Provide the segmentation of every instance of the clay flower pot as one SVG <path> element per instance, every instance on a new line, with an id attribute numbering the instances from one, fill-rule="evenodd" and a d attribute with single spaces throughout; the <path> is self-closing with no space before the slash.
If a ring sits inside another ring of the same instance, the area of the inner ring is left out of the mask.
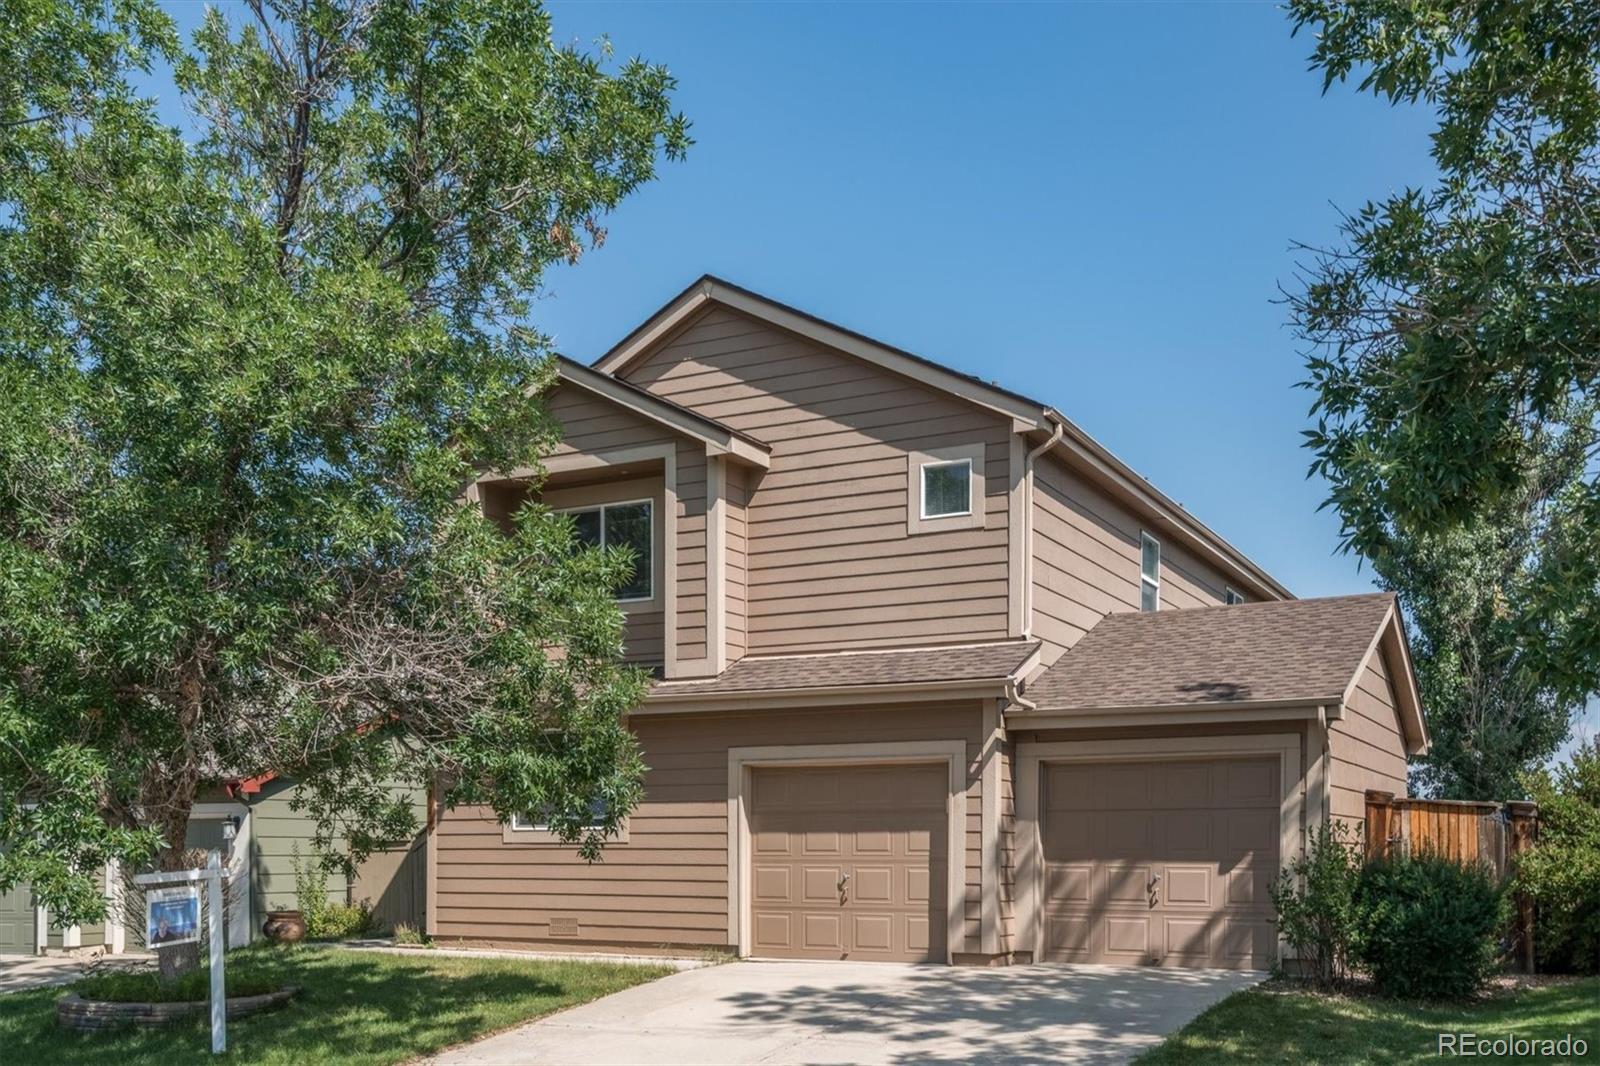
<path id="1" fill-rule="evenodd" d="M 263 933 L 269 941 L 279 944 L 292 944 L 304 940 L 307 934 L 307 924 L 300 910 L 275 910 L 268 912 L 263 928 Z"/>

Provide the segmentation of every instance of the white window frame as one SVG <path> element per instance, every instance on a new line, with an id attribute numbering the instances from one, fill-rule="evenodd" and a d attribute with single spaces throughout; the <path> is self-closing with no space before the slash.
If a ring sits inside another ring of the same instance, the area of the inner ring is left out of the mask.
<path id="1" fill-rule="evenodd" d="M 572 515 L 590 512 L 600 512 L 600 546 L 603 550 L 607 545 L 605 510 L 615 507 L 634 506 L 642 504 L 646 507 L 650 558 L 649 562 L 650 578 L 647 594 L 640 596 L 617 597 L 615 602 L 622 603 L 648 602 L 655 598 L 655 584 L 656 580 L 654 498 L 640 498 L 577 506 L 557 510 L 559 514 Z"/>
<path id="2" fill-rule="evenodd" d="M 1231 586 L 1225 586 L 1224 593 L 1224 605 L 1236 605 L 1245 603 L 1244 596 L 1237 590 Z"/>
<path id="3" fill-rule="evenodd" d="M 936 520 L 971 516 L 973 512 L 972 500 L 973 490 L 973 461 L 969 456 L 960 458 L 922 462 L 919 468 L 920 508 L 919 515 L 922 520 Z M 968 490 L 965 510 L 929 514 L 927 509 L 926 474 L 930 468 L 941 468 L 961 466 L 966 468 Z"/>
<path id="4" fill-rule="evenodd" d="M 1161 571 L 1161 541 L 1142 529 L 1140 536 L 1140 609 L 1144 612 L 1143 599 L 1144 588 L 1148 586 L 1154 590 L 1154 606 L 1150 611 L 1160 611 Z M 1144 572 L 1145 547 L 1147 543 L 1155 546 L 1155 573 L 1153 577 Z"/>
<path id="5" fill-rule="evenodd" d="M 530 815 L 523 813 L 514 813 L 508 822 L 501 823 L 503 843 L 548 846 L 567 846 L 547 824 L 535 821 Z M 618 827 L 616 834 L 606 838 L 606 846 L 629 843 L 631 816 L 624 818 Z M 582 826 L 582 830 L 593 830 L 601 828 L 593 824 Z"/>

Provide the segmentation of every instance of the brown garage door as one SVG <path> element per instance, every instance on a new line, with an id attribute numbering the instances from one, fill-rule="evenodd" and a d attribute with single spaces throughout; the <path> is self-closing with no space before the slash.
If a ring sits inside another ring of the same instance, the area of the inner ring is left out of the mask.
<path id="1" fill-rule="evenodd" d="M 750 883 L 752 952 L 755 956 L 890 961 L 944 961 L 945 955 L 946 876 L 948 771 L 945 766 L 912 766 L 756 769 L 753 776 Z"/>
<path id="2" fill-rule="evenodd" d="M 1046 878 L 1044 898 L 1045 958 L 1058 961 L 1251 969 L 1270 968 L 1276 952 L 1268 887 L 1278 872 L 1280 820 L 1279 763 L 1274 759 L 1217 759 L 1209 760 L 1045 765 L 1042 840 Z"/>

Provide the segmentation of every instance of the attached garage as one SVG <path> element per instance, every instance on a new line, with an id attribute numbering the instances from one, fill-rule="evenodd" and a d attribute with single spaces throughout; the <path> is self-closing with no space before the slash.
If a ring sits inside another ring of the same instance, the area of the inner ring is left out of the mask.
<path id="1" fill-rule="evenodd" d="M 1007 712 L 1007 726 L 1015 740 L 1017 954 L 1041 961 L 1266 970 L 1279 960 L 1269 889 L 1285 864 L 1302 850 L 1307 831 L 1331 818 L 1359 819 L 1362 788 L 1404 791 L 1406 758 L 1426 749 L 1426 734 L 1395 598 L 1387 594 L 1109 615 L 1027 687 L 1028 706 Z"/>
<path id="2" fill-rule="evenodd" d="M 0 954 L 33 954 L 36 948 L 37 932 L 36 915 L 29 886 L 22 884 L 0 894 Z"/>
<path id="3" fill-rule="evenodd" d="M 1272 966 L 1275 943 L 1268 887 L 1279 871 L 1280 785 L 1277 757 L 1044 764 L 1041 833 L 1044 867 L 1044 960 L 1049 961 L 1258 969 Z"/>
<path id="4" fill-rule="evenodd" d="M 750 814 L 750 905 L 751 953 L 760 957 L 942 962 L 946 953 L 947 810 L 948 770 L 941 764 L 846 767 L 771 767 L 754 769 Z"/>

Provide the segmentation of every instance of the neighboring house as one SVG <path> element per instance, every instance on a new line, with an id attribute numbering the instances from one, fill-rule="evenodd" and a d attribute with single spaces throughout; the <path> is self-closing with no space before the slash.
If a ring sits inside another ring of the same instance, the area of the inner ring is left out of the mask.
<path id="1" fill-rule="evenodd" d="M 295 783 L 271 773 L 231 782 L 211 792 L 195 805 L 186 837 L 187 847 L 219 850 L 227 858 L 227 935 L 230 948 L 262 939 L 262 927 L 268 910 L 298 908 L 295 860 L 308 867 L 315 859 L 312 819 L 308 813 L 292 809 Z M 0 896 L 0 954 L 101 950 L 111 953 L 143 949 L 139 898 L 124 885 L 112 866 L 103 878 L 111 887 L 111 910 L 105 922 L 81 926 L 61 926 L 36 904 L 26 885 Z M 420 832 L 415 839 L 373 854 L 359 866 L 353 883 L 334 873 L 326 879 L 330 903 L 370 902 L 382 929 L 404 922 L 420 928 L 424 922 L 425 840 Z M 412 796 L 420 824 L 426 812 L 425 798 L 419 791 Z"/>
<path id="2" fill-rule="evenodd" d="M 443 941 L 686 952 L 721 949 L 748 956 L 1002 963 L 1034 959 L 1263 969 L 1277 958 L 1267 885 L 1324 818 L 1361 819 L 1364 788 L 1404 792 L 1406 758 L 1428 744 L 1396 602 L 1386 594 L 1297 601 L 1274 579 L 1045 404 L 937 365 L 708 276 L 684 291 L 589 368 L 564 360 L 549 405 L 566 430 L 541 489 L 545 503 L 573 511 L 586 538 L 638 547 L 642 564 L 624 596 L 628 655 L 661 675 L 630 721 L 648 764 L 643 801 L 592 866 L 526 818 L 502 825 L 486 808 L 433 811 L 428 839 L 427 930 Z M 528 497 L 527 472 L 479 480 L 468 496 L 502 520 Z"/>

